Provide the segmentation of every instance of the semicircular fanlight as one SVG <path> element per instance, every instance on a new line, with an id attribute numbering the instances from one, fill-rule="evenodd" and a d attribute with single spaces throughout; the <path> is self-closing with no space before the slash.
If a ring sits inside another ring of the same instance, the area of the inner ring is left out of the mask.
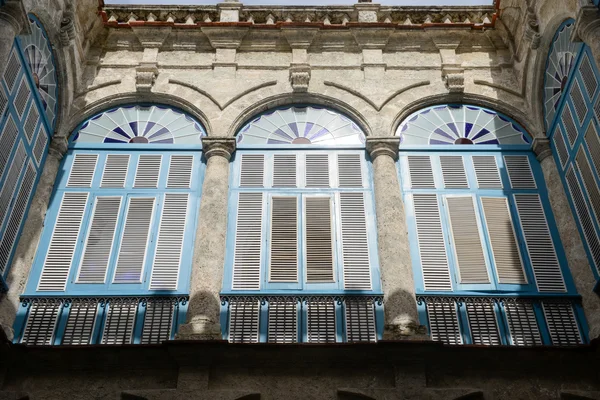
<path id="1" fill-rule="evenodd" d="M 264 114 L 248 123 L 239 131 L 237 138 L 238 147 L 246 145 L 314 145 L 319 146 L 354 145 L 364 145 L 365 139 L 363 131 L 352 121 L 340 113 L 328 109 L 313 107 L 292 107 L 284 109 L 280 109 Z"/>
<path id="2" fill-rule="evenodd" d="M 206 135 L 205 131 L 201 125 L 191 117 L 179 111 L 167 107 L 157 106 L 126 106 L 112 109 L 97 115 L 86 122 L 75 135 L 73 141 L 79 143 L 83 142 L 92 143 L 112 143 L 121 144 L 134 143 L 141 144 L 145 143 L 154 144 L 181 144 L 196 145 L 201 144 L 201 137 Z"/>
<path id="3" fill-rule="evenodd" d="M 576 57 L 581 49 L 581 43 L 576 43 L 571 41 L 571 36 L 574 26 L 574 22 L 567 22 L 558 29 L 548 56 L 544 81 L 544 111 L 546 128 L 550 127 L 556 114 L 557 110 L 560 105 L 560 101 L 568 83 Z"/>
<path id="4" fill-rule="evenodd" d="M 30 70 L 46 115 L 49 124 L 53 127 L 55 122 L 57 109 L 57 75 L 52 53 L 52 49 L 47 35 L 39 20 L 34 16 L 29 13 L 28 18 L 30 26 L 30 34 L 23 35 L 19 37 L 25 60 Z"/>
<path id="5" fill-rule="evenodd" d="M 528 144 L 529 140 L 525 130 L 509 118 L 492 110 L 472 105 L 439 105 L 420 110 L 411 115 L 401 123 L 396 132 L 401 138 L 401 145 L 407 146 L 414 145 L 443 145 L 466 144 L 503 145 L 521 145 Z"/>

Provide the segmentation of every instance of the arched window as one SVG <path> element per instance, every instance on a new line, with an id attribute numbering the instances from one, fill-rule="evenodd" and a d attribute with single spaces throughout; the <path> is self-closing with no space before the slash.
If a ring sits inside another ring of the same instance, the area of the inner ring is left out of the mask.
<path id="1" fill-rule="evenodd" d="M 339 112 L 314 106 L 299 106 L 272 110 L 248 122 L 238 133 L 236 154 L 232 164 L 228 245 L 223 294 L 227 301 L 228 329 L 225 333 L 231 342 L 304 342 L 375 341 L 376 337 L 375 314 L 381 305 L 374 304 L 373 296 L 381 294 L 376 248 L 375 225 L 370 164 L 366 158 L 364 134 L 357 124 Z"/>
<path id="2" fill-rule="evenodd" d="M 191 259 L 203 172 L 201 157 L 201 138 L 206 131 L 195 119 L 176 109 L 157 105 L 134 105 L 115 108 L 101 113 L 86 121 L 75 130 L 55 184 L 55 191 L 46 217 L 45 226 L 24 297 L 33 298 L 25 321 L 17 321 L 17 328 L 22 331 L 22 342 L 29 344 L 156 343 L 172 337 L 185 312 L 181 299 L 189 294 Z"/>
<path id="3" fill-rule="evenodd" d="M 26 218 L 29 205 L 41 174 L 50 137 L 53 133 L 57 110 L 57 80 L 51 46 L 45 31 L 39 20 L 32 14 L 28 15 L 29 33 L 16 38 L 8 59 L 0 68 L 5 68 L 0 80 L 0 277 L 0 290 L 4 289 L 5 283 L 20 234 Z"/>
<path id="4" fill-rule="evenodd" d="M 531 149 L 529 136 L 520 125 L 505 115 L 482 107 L 460 104 L 443 104 L 415 112 L 399 125 L 397 134 L 401 136 L 399 166 L 407 213 L 416 286 L 424 323 L 428 325 L 432 338 L 449 343 L 533 345 L 538 344 L 577 344 L 586 340 L 584 331 L 579 329 L 578 321 L 583 319 L 579 305 L 569 304 L 568 299 L 576 296 L 550 206 L 541 169 Z"/>
<path id="5" fill-rule="evenodd" d="M 547 130 L 558 170 L 560 174 L 595 277 L 600 282 L 600 136 L 600 72 L 589 47 L 581 43 L 570 42 L 570 36 L 574 28 L 574 20 L 567 20 L 559 27 L 551 47 L 546 65 L 544 101 L 545 105 Z M 561 73 L 556 72 L 558 64 Z"/>

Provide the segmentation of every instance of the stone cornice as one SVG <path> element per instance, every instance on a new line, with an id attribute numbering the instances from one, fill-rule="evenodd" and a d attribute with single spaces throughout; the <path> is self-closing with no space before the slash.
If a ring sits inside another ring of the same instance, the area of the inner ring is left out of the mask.
<path id="1" fill-rule="evenodd" d="M 370 156 L 373 160 L 377 157 L 381 155 L 386 155 L 390 157 L 395 160 L 398 158 L 399 146 L 400 141 L 400 137 L 394 136 L 392 137 L 368 137 L 366 140 L 366 149 Z"/>
<path id="2" fill-rule="evenodd" d="M 234 4 L 239 10 L 239 22 L 228 18 L 221 19 L 221 12 L 224 8 L 222 4 L 218 6 L 149 6 L 105 5 L 100 12 L 107 26 L 124 28 L 138 24 L 162 26 L 168 25 L 177 28 L 189 28 L 205 26 L 214 24 L 222 26 L 250 26 L 256 28 L 272 28 L 290 25 L 306 25 L 332 29 L 342 29 L 351 25 L 367 27 L 377 25 L 399 29 L 444 28 L 455 27 L 480 29 L 493 26 L 497 15 L 495 6 L 455 7 L 429 7 L 379 6 L 369 11 L 373 17 L 367 18 L 361 17 L 363 5 L 347 6 L 248 6 Z"/>
<path id="3" fill-rule="evenodd" d="M 229 160 L 236 148 L 236 139 L 232 137 L 202 137 L 202 143 L 204 156 L 208 159 L 214 156 L 219 156 Z"/>

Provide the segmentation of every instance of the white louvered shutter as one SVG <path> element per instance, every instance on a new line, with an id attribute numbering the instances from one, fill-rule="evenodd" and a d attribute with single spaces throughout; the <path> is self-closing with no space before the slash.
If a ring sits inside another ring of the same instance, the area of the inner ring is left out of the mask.
<path id="1" fill-rule="evenodd" d="M 8 97 L 5 92 L 4 88 L 1 84 L 0 87 L 0 120 L 3 117 L 8 105 Z"/>
<path id="2" fill-rule="evenodd" d="M 16 80 L 21 70 L 21 64 L 17 55 L 17 51 L 13 50 L 11 54 L 5 69 L 3 77 L 6 84 L 10 93 L 13 91 Z"/>
<path id="3" fill-rule="evenodd" d="M 233 272 L 233 290 L 260 290 L 261 251 L 262 245 L 262 227 L 263 193 L 239 193 L 238 200 L 238 207 L 236 219 L 236 229 Z"/>
<path id="4" fill-rule="evenodd" d="M 40 165 L 42 158 L 46 151 L 48 143 L 48 136 L 44 127 L 41 125 L 39 132 L 37 136 L 33 150 L 33 154 L 37 164 Z"/>
<path id="5" fill-rule="evenodd" d="M 69 313 L 65 330 L 62 341 L 62 345 L 86 345 L 91 344 L 92 338 L 92 334 L 94 329 L 98 305 L 96 301 L 88 301 L 82 300 L 80 301 L 74 301 L 69 308 Z"/>
<path id="6" fill-rule="evenodd" d="M 134 299 L 126 299 L 124 300 L 112 300 L 107 306 L 106 317 L 102 339 L 102 344 L 132 344 L 133 332 L 138 305 L 138 301 Z"/>
<path id="7" fill-rule="evenodd" d="M 75 155 L 71 168 L 67 184 L 67 188 L 89 188 L 91 187 L 98 159 L 98 154 L 80 153 Z"/>
<path id="8" fill-rule="evenodd" d="M 23 75 L 21 79 L 17 93 L 13 103 L 20 119 L 23 119 L 24 113 L 26 106 L 31 94 L 31 91 L 27 82 L 25 75 Z"/>
<path id="9" fill-rule="evenodd" d="M 600 97 L 598 97 L 594 106 L 594 113 L 597 120 L 598 121 L 600 122 Z"/>
<path id="10" fill-rule="evenodd" d="M 332 202 L 330 197 L 305 197 L 305 240 L 306 274 L 307 282 L 332 282 L 334 278 L 332 217 Z"/>
<path id="11" fill-rule="evenodd" d="M 374 308 L 373 302 L 369 299 L 354 299 L 350 298 L 345 300 L 346 333 L 348 342 L 374 342 L 377 340 L 376 335 Z"/>
<path id="12" fill-rule="evenodd" d="M 30 143 L 32 142 L 39 119 L 40 116 L 36 106 L 32 105 L 29 109 L 23 128 L 28 141 Z"/>
<path id="13" fill-rule="evenodd" d="M 258 299 L 254 300 L 249 299 L 247 300 L 234 300 L 230 301 L 229 306 L 230 317 L 229 320 L 229 342 L 234 343 L 257 343 L 259 339 L 259 325 L 260 303 Z"/>
<path id="14" fill-rule="evenodd" d="M 269 282 L 298 282 L 298 217 L 297 213 L 298 205 L 298 198 L 295 196 L 273 196 L 271 200 L 271 218 L 270 251 Z"/>
<path id="15" fill-rule="evenodd" d="M 88 193 L 67 192 L 63 196 L 56 221 L 54 225 L 53 231 L 37 290 L 40 291 L 64 291 L 72 262 L 81 227 L 83 217 L 88 199 Z"/>
<path id="16" fill-rule="evenodd" d="M 592 122 L 588 127 L 588 128 L 585 134 L 584 141 L 588 148 L 591 158 L 593 168 L 598 174 L 600 171 L 600 136 Z"/>
<path id="17" fill-rule="evenodd" d="M 498 168 L 495 156 L 473 156 L 472 159 L 477 182 L 478 188 L 482 189 L 495 188 L 501 188 L 503 187 Z"/>
<path id="18" fill-rule="evenodd" d="M 56 326 L 61 306 L 59 301 L 48 300 L 40 301 L 34 300 L 30 307 L 22 339 L 22 343 L 29 345 L 52 345 Z"/>
<path id="19" fill-rule="evenodd" d="M 166 340 L 170 340 L 173 319 L 174 307 L 173 299 L 154 299 L 148 301 L 144 318 L 141 340 L 141 344 L 159 344 Z"/>
<path id="20" fill-rule="evenodd" d="M 582 91 L 578 81 L 575 79 L 571 87 L 570 94 L 571 100 L 573 103 L 578 120 L 580 125 L 582 124 L 588 111 L 586 103 L 584 99 Z"/>
<path id="21" fill-rule="evenodd" d="M 307 334 L 309 343 L 336 343 L 336 329 L 335 304 L 333 299 L 309 299 L 307 302 Z"/>
<path id="22" fill-rule="evenodd" d="M 149 240 L 150 228 L 155 205 L 155 197 L 131 197 L 129 201 L 126 213 L 124 228 L 121 237 L 114 279 L 113 283 L 131 283 L 140 282 Z"/>
<path id="23" fill-rule="evenodd" d="M 473 344 L 486 345 L 500 345 L 501 343 L 493 302 L 467 302 L 466 307 L 469 326 L 471 333 Z"/>
<path id="24" fill-rule="evenodd" d="M 122 197 L 106 197 L 102 196 L 96 198 L 92 219 L 85 243 L 84 252 L 77 283 L 104 283 L 106 279 L 106 274 L 112 250 L 118 217 L 121 206 Z"/>
<path id="25" fill-rule="evenodd" d="M 569 156 L 566 143 L 563 132 L 559 124 L 558 126 L 557 124 L 553 140 L 556 150 L 561 165 L 564 169 L 566 163 L 568 160 Z"/>
<path id="26" fill-rule="evenodd" d="M 106 161 L 100 186 L 103 188 L 124 188 L 128 171 L 130 156 L 129 154 L 107 154 Z"/>
<path id="27" fill-rule="evenodd" d="M 176 290 L 178 281 L 182 254 L 189 194 L 170 193 L 166 193 L 162 213 L 158 234 L 156 252 L 154 257 L 150 285 L 150 290 Z"/>
<path id="28" fill-rule="evenodd" d="M 9 215 L 9 211 L 14 198 L 17 192 L 17 186 L 28 155 L 22 142 L 19 142 L 19 146 L 11 163 L 9 171 L 0 191 L 0 226 L 2 226 L 3 222 Z"/>
<path id="29" fill-rule="evenodd" d="M 272 187 L 280 188 L 284 187 L 291 188 L 297 187 L 297 158 L 296 154 L 275 154 L 273 157 L 273 182 Z"/>
<path id="30" fill-rule="evenodd" d="M 371 290 L 371 275 L 365 210 L 364 197 L 364 193 L 340 193 L 340 203 L 342 250 L 342 257 L 344 281 L 344 288 L 356 290 Z"/>
<path id="31" fill-rule="evenodd" d="M 140 154 L 138 163 L 135 175 L 134 188 L 157 188 L 162 160 L 162 155 L 156 154 Z"/>
<path id="32" fill-rule="evenodd" d="M 192 174 L 194 162 L 194 155 L 172 155 L 170 159 L 167 182 L 167 188 L 176 188 L 189 189 L 191 185 Z"/>
<path id="33" fill-rule="evenodd" d="M 361 154 L 338 154 L 337 158 L 338 174 L 338 183 L 340 188 L 358 188 L 363 187 L 362 178 L 362 173 Z"/>
<path id="34" fill-rule="evenodd" d="M 413 189 L 420 189 L 435 188 L 435 184 L 430 156 L 416 156 L 412 155 L 407 157 L 409 169 L 409 173 L 411 185 L 409 186 Z"/>
<path id="35" fill-rule="evenodd" d="M 447 256 L 441 222 L 437 195 L 433 194 L 413 194 L 414 213 L 421 266 L 423 277 L 425 290 L 436 290 L 445 291 L 452 290 Z"/>
<path id="36" fill-rule="evenodd" d="M 0 137 L 0 178 L 2 177 L 6 169 L 9 165 L 8 161 L 11 155 L 19 134 L 17 126 L 14 121 L 10 114 L 2 130 Z"/>
<path id="37" fill-rule="evenodd" d="M 446 344 L 462 344 L 462 339 L 460 333 L 456 308 L 456 304 L 452 301 L 428 301 L 426 304 L 430 336 L 433 341 L 440 341 Z"/>
<path id="38" fill-rule="evenodd" d="M 473 197 L 469 196 L 449 196 L 445 198 L 447 203 L 453 244 L 461 283 L 489 283 L 489 278 L 479 230 L 477 218 L 474 206 Z"/>
<path id="39" fill-rule="evenodd" d="M 539 291 L 544 292 L 562 292 L 566 291 L 561 269 L 556 253 L 546 218 L 539 195 L 535 194 L 515 194 L 515 201 L 529 256 Z"/>
<path id="40" fill-rule="evenodd" d="M 570 146 L 572 147 L 577 137 L 578 133 L 573 117 L 572 113 L 569 107 L 568 102 L 564 107 L 562 112 L 561 119 L 565 129 Z"/>
<path id="41" fill-rule="evenodd" d="M 4 232 L 0 233 L 0 273 L 4 272 L 8 266 L 10 256 L 14 247 L 17 243 L 19 230 L 24 220 L 28 204 L 32 194 L 37 173 L 31 161 L 27 165 L 25 174 L 21 184 L 6 226 Z"/>
<path id="42" fill-rule="evenodd" d="M 574 170 L 571 166 L 566 173 L 566 180 L 575 208 L 576 213 L 579 219 L 582 229 L 596 268 L 600 273 L 600 239 L 594 227 L 593 218 L 585 202 L 584 194 L 575 174 Z"/>
<path id="43" fill-rule="evenodd" d="M 469 188 L 462 156 L 439 156 L 444 184 L 444 188 L 449 189 L 460 189 Z"/>
<path id="44" fill-rule="evenodd" d="M 503 197 L 483 197 L 481 200 L 489 239 L 496 272 L 500 283 L 505 284 L 525 284 L 527 283 L 518 246 L 507 199 Z"/>
<path id="45" fill-rule="evenodd" d="M 264 187 L 264 170 L 265 158 L 263 154 L 241 154 L 240 187 Z"/>
<path id="46" fill-rule="evenodd" d="M 330 177 L 329 173 L 330 169 L 329 164 L 329 154 L 306 154 L 306 160 L 305 164 L 306 172 L 306 188 L 326 188 L 330 187 Z"/>
<path id="47" fill-rule="evenodd" d="M 584 56 L 580 65 L 579 71 L 583 80 L 586 91 L 588 98 L 592 99 L 594 96 L 598 87 L 598 82 L 597 78 L 590 61 L 588 54 L 584 52 Z"/>
<path id="48" fill-rule="evenodd" d="M 535 189 L 536 185 L 528 156 L 504 156 L 504 160 L 508 173 L 510 182 L 513 189 Z"/>
<path id="49" fill-rule="evenodd" d="M 570 303 L 550 302 L 543 302 L 543 308 L 546 321 L 550 333 L 552 344 L 558 346 L 578 345 L 583 343 L 578 327 L 574 312 L 573 307 Z"/>
<path id="50" fill-rule="evenodd" d="M 600 218 L 600 190 L 595 179 L 589 160 L 582 147 L 580 147 L 576 157 L 576 163 L 580 173 L 583 183 L 588 195 L 589 202 L 597 220 Z"/>
<path id="51" fill-rule="evenodd" d="M 298 334 L 297 330 L 298 324 L 297 319 L 298 313 L 297 302 L 295 298 L 287 299 L 282 298 L 269 301 L 268 318 L 268 343 L 296 343 L 298 340 Z"/>
<path id="52" fill-rule="evenodd" d="M 532 303 L 519 300 L 507 299 L 504 304 L 511 339 L 513 345 L 522 346 L 543 345 L 539 328 Z"/>

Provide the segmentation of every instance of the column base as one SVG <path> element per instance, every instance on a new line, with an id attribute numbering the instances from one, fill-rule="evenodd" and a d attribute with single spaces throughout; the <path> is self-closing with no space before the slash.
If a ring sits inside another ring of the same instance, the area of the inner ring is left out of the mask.
<path id="1" fill-rule="evenodd" d="M 221 330 L 220 324 L 213 321 L 208 317 L 200 315 L 198 316 L 194 316 L 190 322 L 180 326 L 175 340 L 223 340 Z"/>
<path id="2" fill-rule="evenodd" d="M 425 326 L 414 323 L 405 323 L 401 324 L 391 324 L 385 325 L 383 335 L 383 340 L 422 340 L 427 341 L 431 340 L 427 333 L 427 329 Z"/>

